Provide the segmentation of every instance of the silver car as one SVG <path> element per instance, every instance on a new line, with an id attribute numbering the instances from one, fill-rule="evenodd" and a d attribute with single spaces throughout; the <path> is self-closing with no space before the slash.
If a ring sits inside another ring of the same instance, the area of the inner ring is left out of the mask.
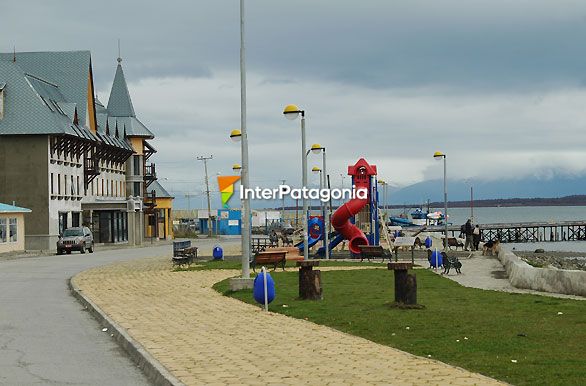
<path id="1" fill-rule="evenodd" d="M 74 250 L 84 254 L 87 249 L 92 254 L 94 251 L 94 244 L 93 235 L 89 228 L 85 227 L 73 227 L 65 230 L 57 242 L 57 254 L 62 255 L 65 251 L 68 255 Z"/>

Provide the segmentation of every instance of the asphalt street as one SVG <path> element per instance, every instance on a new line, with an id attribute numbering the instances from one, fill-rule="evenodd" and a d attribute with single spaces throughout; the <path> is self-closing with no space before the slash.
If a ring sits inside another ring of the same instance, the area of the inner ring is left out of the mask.
<path id="1" fill-rule="evenodd" d="M 95 266 L 142 257 L 172 255 L 172 245 L 99 251 L 82 255 L 76 252 L 70 255 L 34 257 L 0 262 L 0 385 L 150 385 L 149 381 L 124 353 L 111 338 L 108 332 L 102 332 L 101 327 L 70 293 L 67 282 L 69 278 L 79 272 Z"/>

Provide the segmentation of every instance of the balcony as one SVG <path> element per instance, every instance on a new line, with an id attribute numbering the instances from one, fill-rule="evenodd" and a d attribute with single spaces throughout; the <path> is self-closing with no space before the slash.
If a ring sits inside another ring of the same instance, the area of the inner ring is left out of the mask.
<path id="1" fill-rule="evenodd" d="M 145 186 L 148 187 L 153 181 L 157 180 L 156 173 L 156 168 L 154 163 L 150 163 L 152 164 L 145 164 L 144 171 L 144 176 Z"/>
<path id="2" fill-rule="evenodd" d="M 96 157 L 84 157 L 84 177 L 85 187 L 87 188 L 92 181 L 100 174 L 99 161 Z"/>

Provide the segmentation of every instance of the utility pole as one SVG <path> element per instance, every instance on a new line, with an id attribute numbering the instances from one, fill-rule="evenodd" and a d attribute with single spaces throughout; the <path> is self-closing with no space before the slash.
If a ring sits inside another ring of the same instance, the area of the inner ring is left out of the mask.
<path id="1" fill-rule="evenodd" d="M 204 162 L 205 175 L 206 189 L 207 196 L 208 218 L 208 235 L 210 238 L 212 234 L 211 211 L 210 190 L 209 186 L 209 182 L 207 164 L 207 160 L 213 159 L 213 154 L 208 157 L 202 156 L 198 156 L 197 159 Z"/>

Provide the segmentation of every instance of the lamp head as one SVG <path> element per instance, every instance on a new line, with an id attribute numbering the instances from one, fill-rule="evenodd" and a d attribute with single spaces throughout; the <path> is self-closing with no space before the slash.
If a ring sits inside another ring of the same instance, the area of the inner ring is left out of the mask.
<path id="1" fill-rule="evenodd" d="M 316 173 L 320 173 L 321 171 L 321 169 L 319 167 L 315 166 L 312 168 L 312 172 L 318 174 Z"/>
<path id="2" fill-rule="evenodd" d="M 299 108 L 299 107 L 293 104 L 292 104 L 285 106 L 283 113 L 287 119 L 292 120 L 296 119 L 302 111 Z"/>
<path id="3" fill-rule="evenodd" d="M 242 167 L 240 164 L 236 163 L 234 165 L 233 163 L 232 169 L 234 172 L 238 172 L 241 171 Z"/>
<path id="4" fill-rule="evenodd" d="M 230 138 L 235 142 L 240 142 L 242 135 L 241 131 L 237 129 L 233 129 L 230 134 Z"/>
<path id="5" fill-rule="evenodd" d="M 441 158 L 445 158 L 446 156 L 445 154 L 439 151 L 436 151 L 433 156 L 436 160 L 440 160 Z"/>
<path id="6" fill-rule="evenodd" d="M 321 145 L 316 143 L 311 146 L 311 151 L 315 154 L 319 154 L 322 150 L 326 150 Z"/>

